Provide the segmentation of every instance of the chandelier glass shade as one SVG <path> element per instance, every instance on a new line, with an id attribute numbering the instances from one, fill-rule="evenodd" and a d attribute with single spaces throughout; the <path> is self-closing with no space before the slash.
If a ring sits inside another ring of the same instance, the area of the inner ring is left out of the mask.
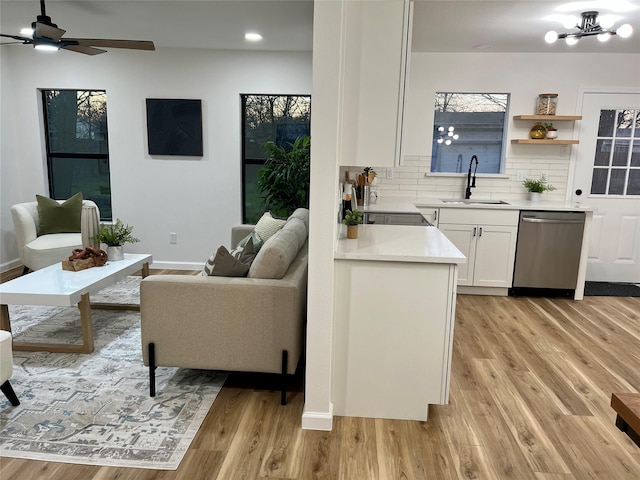
<path id="1" fill-rule="evenodd" d="M 455 129 L 453 126 L 449 126 L 446 130 L 444 126 L 438 126 L 436 130 L 437 130 L 437 143 L 440 144 L 444 143 L 446 145 L 451 145 L 452 142 L 459 139 L 459 135 L 456 133 L 454 133 Z"/>
<path id="2" fill-rule="evenodd" d="M 587 36 L 597 36 L 598 40 L 603 42 L 608 40 L 612 35 L 617 35 L 623 38 L 629 37 L 633 32 L 633 27 L 629 24 L 624 24 L 617 29 L 605 28 L 598 22 L 598 16 L 599 12 L 595 11 L 589 11 L 581 13 L 581 24 L 575 25 L 576 31 L 564 33 L 558 33 L 554 31 L 548 31 L 544 38 L 547 43 L 553 43 L 560 39 L 564 39 L 568 45 L 573 45 L 577 44 L 580 38 Z"/>

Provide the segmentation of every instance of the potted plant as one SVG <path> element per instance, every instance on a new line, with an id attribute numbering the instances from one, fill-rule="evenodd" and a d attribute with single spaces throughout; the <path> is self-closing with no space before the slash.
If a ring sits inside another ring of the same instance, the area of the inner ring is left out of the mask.
<path id="1" fill-rule="evenodd" d="M 546 123 L 544 124 L 546 131 L 546 138 L 549 139 L 556 139 L 558 134 L 557 135 L 557 130 L 553 125 L 553 123 Z"/>
<path id="2" fill-rule="evenodd" d="M 310 164 L 310 136 L 298 138 L 286 148 L 277 145 L 273 142 L 264 142 L 263 147 L 267 160 L 263 168 L 258 172 L 257 181 L 257 190 L 263 197 L 263 205 L 278 217 L 287 217 L 297 208 L 301 207 L 308 208 L 309 204 Z"/>
<path id="3" fill-rule="evenodd" d="M 531 201 L 538 201 L 540 197 L 540 194 L 546 191 L 552 191 L 557 189 L 549 183 L 544 174 L 537 179 L 533 178 L 527 178 L 522 182 L 524 187 L 530 192 Z"/>
<path id="4" fill-rule="evenodd" d="M 363 219 L 363 213 L 356 209 L 352 211 L 348 209 L 342 222 L 344 224 L 347 226 L 347 238 L 352 239 L 356 239 L 358 236 L 358 225 L 362 223 Z"/>
<path id="5" fill-rule="evenodd" d="M 120 219 L 116 219 L 116 222 L 111 224 L 101 224 L 100 229 L 97 235 L 91 238 L 92 241 L 107 244 L 107 253 L 109 260 L 116 261 L 124 259 L 123 246 L 126 243 L 135 243 L 141 241 L 132 235 L 133 226 L 125 225 Z"/>

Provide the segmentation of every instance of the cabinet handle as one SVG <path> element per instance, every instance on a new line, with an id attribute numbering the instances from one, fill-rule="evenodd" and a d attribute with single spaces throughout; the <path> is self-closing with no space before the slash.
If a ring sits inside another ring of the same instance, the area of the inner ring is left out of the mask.
<path id="1" fill-rule="evenodd" d="M 482 235 L 483 229 L 481 226 L 479 229 L 479 237 L 483 236 Z"/>
<path id="2" fill-rule="evenodd" d="M 434 210 L 434 219 L 433 217 L 434 222 L 437 221 L 438 211 L 439 210 Z"/>
<path id="3" fill-rule="evenodd" d="M 477 227 L 475 227 L 473 228 L 473 232 L 472 236 L 475 237 L 477 232 Z"/>

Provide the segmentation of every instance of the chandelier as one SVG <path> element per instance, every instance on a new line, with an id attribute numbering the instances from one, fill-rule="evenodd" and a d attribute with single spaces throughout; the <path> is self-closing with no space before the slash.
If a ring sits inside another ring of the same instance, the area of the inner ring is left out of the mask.
<path id="1" fill-rule="evenodd" d="M 458 140 L 459 136 L 457 133 L 454 133 L 455 128 L 453 126 L 449 126 L 446 130 L 444 126 L 438 126 L 436 130 L 437 130 L 437 136 L 438 134 L 437 143 L 441 144 L 445 142 L 445 145 L 451 145 L 453 140 Z"/>
<path id="2" fill-rule="evenodd" d="M 564 39 L 568 45 L 574 45 L 578 43 L 579 39 L 583 37 L 597 35 L 598 41 L 605 42 L 613 35 L 617 35 L 623 38 L 629 37 L 633 31 L 633 27 L 629 24 L 625 24 L 621 26 L 616 30 L 609 28 L 613 25 L 607 25 L 603 22 L 604 26 L 598 23 L 598 16 L 599 12 L 595 11 L 588 11 L 581 14 L 581 23 L 573 25 L 578 31 L 566 33 L 558 33 L 554 31 L 549 31 L 544 38 L 547 43 L 553 43 L 559 39 Z M 564 25 L 568 28 L 572 27 Z"/>

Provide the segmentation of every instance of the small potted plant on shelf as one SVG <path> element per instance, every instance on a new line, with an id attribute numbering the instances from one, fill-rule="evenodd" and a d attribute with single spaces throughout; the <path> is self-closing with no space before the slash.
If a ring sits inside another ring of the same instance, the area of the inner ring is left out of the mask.
<path id="1" fill-rule="evenodd" d="M 347 226 L 347 238 L 352 239 L 356 239 L 358 236 L 358 225 L 362 223 L 363 219 L 363 213 L 355 208 L 353 211 L 349 210 L 348 209 L 342 222 Z"/>
<path id="2" fill-rule="evenodd" d="M 522 182 L 524 187 L 530 192 L 530 197 L 531 201 L 539 201 L 541 193 L 548 191 L 552 191 L 557 189 L 549 183 L 544 174 L 537 178 L 527 178 Z"/>
<path id="3" fill-rule="evenodd" d="M 125 225 L 120 219 L 116 219 L 116 222 L 111 224 L 101 224 L 100 229 L 97 235 L 90 239 L 107 245 L 107 255 L 109 260 L 116 261 L 124 259 L 123 246 L 126 243 L 135 243 L 141 241 L 132 235 L 133 226 Z"/>
<path id="4" fill-rule="evenodd" d="M 558 134 L 557 135 L 557 130 L 553 125 L 553 123 L 546 123 L 544 124 L 546 131 L 546 138 L 549 139 L 556 139 Z"/>

